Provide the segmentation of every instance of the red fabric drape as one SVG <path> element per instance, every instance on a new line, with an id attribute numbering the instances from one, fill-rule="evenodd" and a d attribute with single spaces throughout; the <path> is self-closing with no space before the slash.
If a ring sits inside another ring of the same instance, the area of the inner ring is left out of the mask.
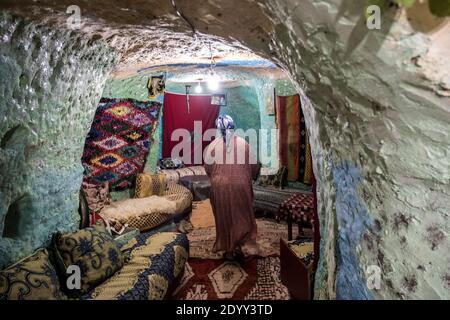
<path id="1" fill-rule="evenodd" d="M 207 130 L 211 128 L 215 128 L 215 121 L 219 114 L 220 106 L 215 105 L 211 105 L 211 95 L 189 95 L 189 111 L 187 104 L 187 95 L 166 93 L 164 98 L 163 137 L 163 158 L 171 157 L 172 148 L 181 141 L 172 141 L 171 136 L 173 131 L 177 129 L 187 129 L 193 137 L 194 125 L 194 121 L 202 121 L 202 134 Z M 203 156 L 200 163 L 194 163 L 194 139 L 200 139 L 202 138 L 195 136 L 191 141 L 191 165 L 199 164 L 203 164 Z M 201 145 L 202 148 L 201 153 L 207 147 L 210 142 L 203 141 Z"/>

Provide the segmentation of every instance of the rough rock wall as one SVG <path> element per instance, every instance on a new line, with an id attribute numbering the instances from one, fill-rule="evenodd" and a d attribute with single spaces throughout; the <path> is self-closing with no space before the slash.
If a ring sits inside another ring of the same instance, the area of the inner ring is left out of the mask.
<path id="1" fill-rule="evenodd" d="M 83 148 L 83 142 L 91 124 L 96 105 L 110 69 L 115 62 L 115 54 L 100 42 L 93 43 L 75 33 L 57 31 L 26 22 L 2 13 L 0 19 L 0 157 L 0 268 L 29 254 L 37 248 L 48 243 L 52 233 L 58 230 L 75 230 L 78 226 L 78 193 L 81 183 L 83 169 L 80 161 Z"/>
<path id="2" fill-rule="evenodd" d="M 311 135 L 315 171 L 318 181 L 318 197 L 322 236 L 322 256 L 316 280 L 316 298 L 361 299 L 384 298 L 404 299 L 419 298 L 450 298 L 450 221 L 450 148 L 449 57 L 450 46 L 441 33 L 424 34 L 414 28 L 414 21 L 408 23 L 405 12 L 400 13 L 393 7 L 383 15 L 382 29 L 370 31 L 366 28 L 363 16 L 364 2 L 335 0 L 331 1 L 284 1 L 270 0 L 260 2 L 274 19 L 276 32 L 271 43 L 274 55 L 289 71 L 299 85 Z M 381 272 L 381 286 L 369 288 L 367 283 L 378 267 Z M 443 34 L 448 34 L 448 23 Z"/>

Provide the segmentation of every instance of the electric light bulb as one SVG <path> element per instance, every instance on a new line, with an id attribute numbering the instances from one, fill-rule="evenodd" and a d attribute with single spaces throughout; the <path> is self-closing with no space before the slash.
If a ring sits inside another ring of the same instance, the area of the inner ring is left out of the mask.
<path id="1" fill-rule="evenodd" d="M 219 90 L 219 81 L 216 79 L 213 78 L 208 81 L 208 88 L 213 91 L 217 90 L 218 88 Z"/>
<path id="2" fill-rule="evenodd" d="M 198 93 L 202 93 L 203 89 L 200 83 L 198 83 L 198 84 L 195 88 L 195 92 Z"/>

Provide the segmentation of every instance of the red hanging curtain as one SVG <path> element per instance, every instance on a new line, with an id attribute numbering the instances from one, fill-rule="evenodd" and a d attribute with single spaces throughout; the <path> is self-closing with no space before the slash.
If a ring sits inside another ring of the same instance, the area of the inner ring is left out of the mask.
<path id="1" fill-rule="evenodd" d="M 171 136 L 173 131 L 177 129 L 185 129 L 189 131 L 191 135 L 191 165 L 203 164 L 203 156 L 200 163 L 194 163 L 194 139 L 200 139 L 202 138 L 194 135 L 194 121 L 202 121 L 202 136 L 207 129 L 215 128 L 215 121 L 219 114 L 220 106 L 215 105 L 211 105 L 211 95 L 189 95 L 189 110 L 187 103 L 187 96 L 182 94 L 165 93 L 164 101 L 163 134 L 163 158 L 171 157 L 172 148 L 181 141 L 172 141 Z M 203 141 L 201 145 L 202 149 L 201 152 L 207 147 L 210 142 Z"/>

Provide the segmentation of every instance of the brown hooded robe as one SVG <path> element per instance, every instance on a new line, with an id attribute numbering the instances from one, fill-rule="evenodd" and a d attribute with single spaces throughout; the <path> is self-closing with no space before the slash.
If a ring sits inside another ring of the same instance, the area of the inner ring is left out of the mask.
<path id="1" fill-rule="evenodd" d="M 234 154 L 230 151 L 232 155 L 227 157 L 226 146 L 223 138 L 217 138 L 210 144 L 205 152 L 205 169 L 211 181 L 211 202 L 215 219 L 216 229 L 216 240 L 213 250 L 214 252 L 221 251 L 231 252 L 247 243 L 249 243 L 256 246 L 256 240 L 257 228 L 253 208 L 253 195 L 252 180 L 257 176 L 260 166 L 256 164 L 256 160 L 250 150 L 250 147 L 244 139 L 236 136 L 231 136 L 230 150 L 234 150 Z M 245 151 L 245 159 L 241 156 Z"/>

